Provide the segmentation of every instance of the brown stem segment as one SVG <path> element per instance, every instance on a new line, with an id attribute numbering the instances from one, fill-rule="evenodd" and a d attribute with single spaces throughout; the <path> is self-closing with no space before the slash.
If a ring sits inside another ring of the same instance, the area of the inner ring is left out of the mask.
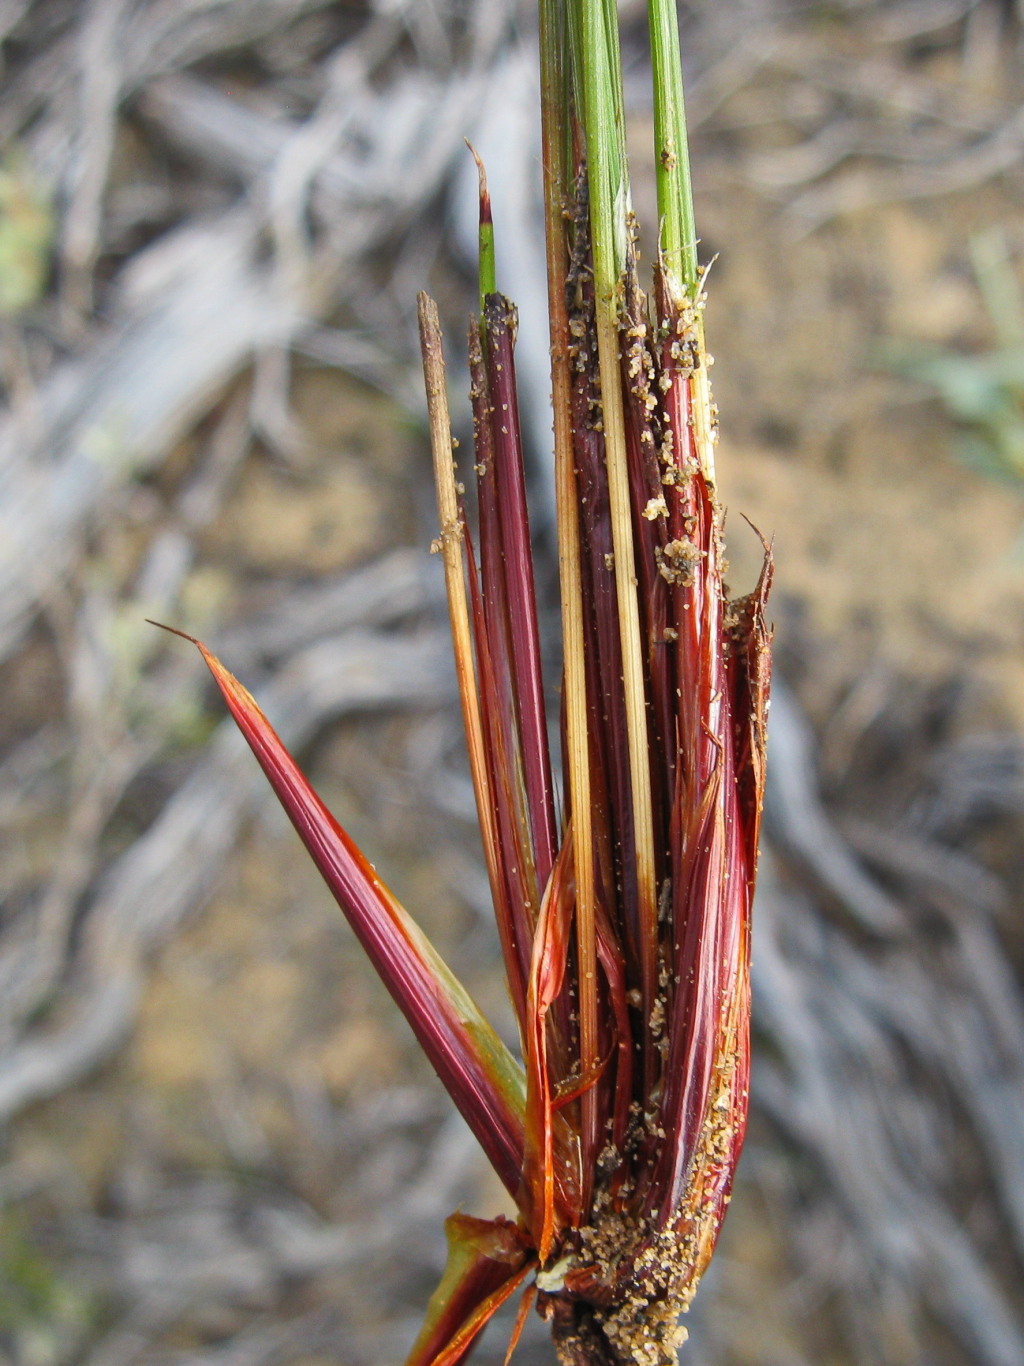
<path id="1" fill-rule="evenodd" d="M 554 865 L 557 843 L 542 679 L 534 578 L 514 358 L 514 340 L 517 323 L 515 309 L 502 295 L 492 294 L 486 298 L 484 320 L 487 343 L 485 352 L 491 413 L 499 531 L 507 595 L 511 689 L 518 720 L 527 801 L 530 817 L 539 900 Z"/>
<path id="2" fill-rule="evenodd" d="M 453 444 L 447 398 L 441 328 L 436 303 L 424 292 L 418 296 L 419 326 L 441 531 L 440 548 L 443 558 L 460 699 L 479 823 L 494 903 L 501 904 L 505 888 L 491 779 L 489 775 L 477 676 L 474 669 L 472 638 L 463 563 L 465 529 L 458 498 L 452 455 Z M 517 1007 L 523 1011 L 521 998 Z"/>
<path id="3" fill-rule="evenodd" d="M 560 1297 L 543 1296 L 537 1310 L 549 1322 L 559 1366 L 622 1366 L 620 1359 L 612 1351 L 607 1341 L 594 1321 L 593 1312 L 589 1306 Z"/>

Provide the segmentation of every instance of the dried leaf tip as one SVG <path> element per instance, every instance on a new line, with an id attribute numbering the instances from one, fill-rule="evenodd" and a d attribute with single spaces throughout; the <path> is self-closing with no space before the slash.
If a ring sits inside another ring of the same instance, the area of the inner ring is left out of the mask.
<path id="1" fill-rule="evenodd" d="M 487 298 L 496 292 L 496 268 L 495 241 L 490 197 L 484 163 L 477 151 L 467 138 L 465 142 L 476 164 L 478 176 L 479 214 L 478 245 L 479 265 L 479 307 L 482 318 L 485 311 Z"/>

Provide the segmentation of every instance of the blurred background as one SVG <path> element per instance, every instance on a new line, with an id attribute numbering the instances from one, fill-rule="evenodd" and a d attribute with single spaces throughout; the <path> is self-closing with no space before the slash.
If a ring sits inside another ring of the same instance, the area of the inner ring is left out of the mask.
<path id="1" fill-rule="evenodd" d="M 19 1366 L 398 1366 L 443 1264 L 442 1218 L 456 1206 L 495 1214 L 502 1196 L 233 733 L 193 651 L 144 624 L 148 615 L 200 634 L 258 696 L 331 805 L 488 1009 L 508 1025 L 448 659 L 414 322 L 415 291 L 430 287 L 446 314 L 455 413 L 466 428 L 460 342 L 474 297 L 472 137 L 491 166 L 500 285 L 522 308 L 521 363 L 552 664 L 557 660 L 532 5 L 496 0 L 0 0 L 0 699 L 0 1358 Z M 1024 1360 L 1024 855 L 1024 114 L 1020 7 L 1005 0 L 698 0 L 680 5 L 703 259 L 714 257 L 708 308 L 735 592 L 750 589 L 759 544 L 739 513 L 775 539 L 778 684 L 772 715 L 771 790 L 755 940 L 756 1057 L 751 1131 L 720 1253 L 690 1315 L 693 1366 L 1019 1366 Z M 655 223 L 642 5 L 622 4 L 636 207 L 649 232 Z M 523 1366 L 554 1360 L 538 1323 L 520 1348 Z M 500 1323 L 479 1349 L 483 1366 L 503 1359 Z"/>

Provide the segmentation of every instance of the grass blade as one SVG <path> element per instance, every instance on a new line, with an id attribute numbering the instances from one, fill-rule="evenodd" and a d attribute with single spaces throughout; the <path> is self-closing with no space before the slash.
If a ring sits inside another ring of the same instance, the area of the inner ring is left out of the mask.
<path id="1" fill-rule="evenodd" d="M 381 978 L 411 1026 L 418 1041 L 509 1192 L 516 1194 L 520 1186 L 525 1126 L 525 1074 L 443 960 L 318 797 L 250 694 L 201 643 L 195 640 L 233 716 L 324 879 Z"/>

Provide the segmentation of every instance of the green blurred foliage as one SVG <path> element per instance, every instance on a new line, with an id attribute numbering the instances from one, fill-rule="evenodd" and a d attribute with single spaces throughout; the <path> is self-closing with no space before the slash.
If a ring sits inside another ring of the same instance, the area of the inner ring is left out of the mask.
<path id="1" fill-rule="evenodd" d="M 22 154 L 15 151 L 7 155 L 0 164 L 0 316 L 9 317 L 19 314 L 36 304 L 44 293 L 49 273 L 51 248 L 54 236 L 54 218 L 48 199 L 37 182 Z"/>
<path id="2" fill-rule="evenodd" d="M 96 1318 L 96 1306 L 85 1293 L 71 1285 L 27 1238 L 16 1218 L 7 1212 L 0 1220 L 0 1343 L 21 1366 L 52 1366 L 69 1359 L 83 1340 L 86 1331 Z"/>
<path id="3" fill-rule="evenodd" d="M 880 359 L 887 368 L 930 387 L 962 429 L 955 446 L 962 461 L 990 476 L 1020 486 L 1024 481 L 1024 302 L 1019 277 L 1002 231 L 997 228 L 972 240 L 971 252 L 974 271 L 993 329 L 995 344 L 990 350 L 975 354 L 892 341 L 881 349 Z"/>

